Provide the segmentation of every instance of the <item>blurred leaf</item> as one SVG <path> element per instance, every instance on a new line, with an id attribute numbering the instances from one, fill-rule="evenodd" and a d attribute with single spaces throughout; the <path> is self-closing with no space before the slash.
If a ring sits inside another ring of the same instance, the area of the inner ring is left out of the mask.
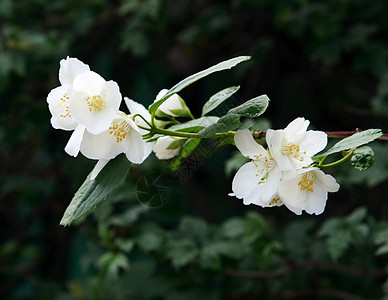
<path id="1" fill-rule="evenodd" d="M 217 93 L 210 98 L 204 105 L 202 109 L 202 113 L 201 116 L 203 116 L 213 110 L 221 104 L 221 103 L 227 99 L 236 92 L 237 92 L 240 87 L 241 86 L 234 86 L 225 89 Z"/>
<path id="2" fill-rule="evenodd" d="M 120 226 L 128 226 L 136 222 L 141 214 L 142 214 L 149 211 L 149 207 L 148 207 L 144 205 L 138 205 L 133 207 L 132 207 L 121 214 L 112 216 L 107 222 L 111 225 Z"/>
<path id="3" fill-rule="evenodd" d="M 90 180 L 90 173 L 71 201 L 64 214 L 60 223 L 62 226 L 67 226 L 72 224 L 81 218 L 86 216 L 96 205 L 107 197 L 124 179 L 129 169 L 130 163 L 125 156 L 122 154 L 109 162 L 94 180 Z"/>
<path id="4" fill-rule="evenodd" d="M 114 279 L 118 277 L 120 270 L 124 270 L 128 268 L 129 267 L 129 263 L 127 258 L 124 254 L 115 252 L 107 252 L 99 258 L 98 263 L 99 267 L 103 270 L 104 274 L 106 272 L 107 277 L 111 279 Z"/>
<path id="5" fill-rule="evenodd" d="M 166 255 L 171 261 L 174 267 L 177 268 L 183 267 L 196 259 L 199 253 L 199 251 L 193 241 L 188 239 L 182 239 L 178 240 L 170 240 L 167 245 L 167 250 Z"/>
<path id="6" fill-rule="evenodd" d="M 241 56 L 235 58 L 224 61 L 207 69 L 190 76 L 184 79 L 180 82 L 174 86 L 165 94 L 163 98 L 158 101 L 154 103 L 149 107 L 149 111 L 151 114 L 166 100 L 171 96 L 176 93 L 200 79 L 209 75 L 215 72 L 224 70 L 229 69 L 244 61 L 251 59 L 249 56 Z"/>
<path id="7" fill-rule="evenodd" d="M 244 156 L 238 151 L 237 151 L 229 158 L 228 159 L 225 164 L 225 172 L 226 176 L 230 176 L 235 172 L 241 168 L 241 166 L 250 161 L 249 160 L 249 159 Z"/>
<path id="8" fill-rule="evenodd" d="M 356 169 L 360 171 L 364 171 L 369 168 L 372 167 L 375 161 L 374 153 L 372 149 L 368 146 L 364 146 L 355 150 L 351 158 L 351 163 Z"/>
<path id="9" fill-rule="evenodd" d="M 358 132 L 349 137 L 343 139 L 337 143 L 331 148 L 323 153 L 316 155 L 316 157 L 327 156 L 331 154 L 339 152 L 360 146 L 368 143 L 382 136 L 383 134 L 381 130 L 379 129 L 370 129 L 359 132 Z"/>
<path id="10" fill-rule="evenodd" d="M 388 252 L 388 226 L 386 223 L 385 226 L 375 233 L 374 239 L 374 243 L 379 246 L 377 250 L 376 251 L 376 255 L 380 255 L 387 254 Z"/>

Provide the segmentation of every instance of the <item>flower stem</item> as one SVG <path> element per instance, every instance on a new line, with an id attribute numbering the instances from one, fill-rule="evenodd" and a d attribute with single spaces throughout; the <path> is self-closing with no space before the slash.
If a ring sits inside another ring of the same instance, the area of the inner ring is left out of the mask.
<path id="1" fill-rule="evenodd" d="M 342 158 L 332 163 L 331 163 L 324 165 L 320 165 L 321 168 L 323 168 L 335 166 L 340 164 L 344 162 L 350 158 L 355 150 L 357 149 L 355 148 L 353 148 L 347 151 L 349 152 Z"/>

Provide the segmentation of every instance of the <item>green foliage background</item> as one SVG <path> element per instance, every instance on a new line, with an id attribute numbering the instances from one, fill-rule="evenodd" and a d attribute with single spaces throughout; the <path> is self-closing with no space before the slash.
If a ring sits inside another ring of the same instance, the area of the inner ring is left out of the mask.
<path id="1" fill-rule="evenodd" d="M 211 142 L 205 144 L 174 173 L 167 163 L 151 157 L 142 165 L 131 168 L 124 184 L 77 227 L 60 227 L 59 222 L 71 198 L 95 163 L 81 157 L 69 158 L 63 149 L 71 133 L 52 129 L 46 99 L 49 91 L 58 85 L 59 60 L 69 55 L 80 59 L 105 78 L 117 81 L 123 94 L 148 106 L 161 88 L 169 88 L 185 77 L 227 59 L 241 55 L 253 55 L 252 59 L 234 69 L 217 74 L 196 83 L 180 93 L 194 114 L 199 118 L 204 103 L 215 93 L 227 87 L 241 85 L 239 91 L 217 110 L 220 115 L 235 106 L 260 94 L 267 94 L 271 100 L 269 108 L 257 126 L 261 129 L 283 127 L 296 117 L 302 116 L 310 120 L 314 128 L 327 131 L 379 128 L 388 133 L 388 2 L 372 0 L 313 1 L 303 0 L 237 0 L 224 2 L 163 0 L 82 0 L 28 0 L 22 1 L 0 0 L 0 200 L 0 299 L 142 299 L 146 300 L 163 299 L 388 299 L 387 268 L 388 238 L 387 208 L 388 146 L 378 142 L 371 144 L 376 156 L 375 167 L 364 172 L 353 169 L 349 163 L 331 172 L 341 184 L 341 192 L 330 195 L 324 215 L 297 217 L 284 208 L 268 209 L 243 205 L 239 200 L 229 197 L 233 173 L 239 162 L 238 157 L 224 164 L 233 154 L 233 147 L 216 148 Z"/>

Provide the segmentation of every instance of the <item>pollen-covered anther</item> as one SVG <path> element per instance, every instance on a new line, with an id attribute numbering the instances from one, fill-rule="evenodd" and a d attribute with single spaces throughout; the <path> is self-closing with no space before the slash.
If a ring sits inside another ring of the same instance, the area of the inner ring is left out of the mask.
<path id="1" fill-rule="evenodd" d="M 95 95 L 91 97 L 87 97 L 87 99 L 86 100 L 89 107 L 89 111 L 100 111 L 104 109 L 104 102 L 103 98 L 99 95 Z"/>
<path id="2" fill-rule="evenodd" d="M 314 178 L 310 176 L 310 179 L 308 175 L 303 175 L 301 180 L 299 181 L 298 186 L 299 186 L 301 190 L 306 190 L 310 192 L 313 192 L 314 190 L 313 186 L 314 182 Z"/>
<path id="3" fill-rule="evenodd" d="M 67 93 L 65 93 L 60 99 L 60 100 L 57 105 L 59 107 L 65 107 L 65 113 L 60 115 L 60 117 L 70 117 L 71 115 L 69 109 L 69 97 Z"/>
<path id="4" fill-rule="evenodd" d="M 271 206 L 275 205 L 280 201 L 280 197 L 279 196 L 275 196 L 277 197 L 274 197 L 268 205 Z"/>
<path id="5" fill-rule="evenodd" d="M 307 154 L 306 153 L 305 151 L 301 152 L 299 145 L 295 144 L 289 144 L 285 146 L 283 146 L 282 151 L 283 154 L 287 156 L 292 156 L 292 157 L 301 161 L 305 160 L 303 156 Z"/>
<path id="6" fill-rule="evenodd" d="M 118 143 L 124 140 L 126 137 L 128 133 L 129 124 L 124 121 L 120 121 L 122 122 L 116 123 L 114 124 L 109 127 L 109 133 L 114 135 L 116 138 L 116 142 Z"/>

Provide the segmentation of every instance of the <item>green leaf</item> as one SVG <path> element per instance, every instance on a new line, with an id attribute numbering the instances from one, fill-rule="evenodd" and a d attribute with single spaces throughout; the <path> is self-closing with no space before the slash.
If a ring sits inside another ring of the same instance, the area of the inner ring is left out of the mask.
<path id="1" fill-rule="evenodd" d="M 98 264 L 103 271 L 106 272 L 106 276 L 110 278 L 117 278 L 121 269 L 127 269 L 129 266 L 129 262 L 127 258 L 124 254 L 115 252 L 107 252 L 99 258 L 98 263 Z"/>
<path id="2" fill-rule="evenodd" d="M 221 71 L 223 70 L 230 69 L 240 63 L 249 60 L 251 56 L 240 56 L 235 58 L 224 61 L 216 65 L 192 75 L 184 79 L 180 82 L 174 86 L 158 101 L 154 103 L 149 107 L 149 111 L 151 114 L 166 100 L 174 94 L 180 91 L 186 87 L 200 79 L 209 75 L 215 72 Z"/>
<path id="3" fill-rule="evenodd" d="M 229 110 L 227 114 L 236 114 L 240 116 L 250 117 L 251 118 L 255 118 L 259 116 L 264 113 L 268 106 L 269 100 L 269 99 L 266 95 L 262 95 L 255 98 L 251 99 L 240 105 L 230 110 Z"/>
<path id="4" fill-rule="evenodd" d="M 219 117 L 211 116 L 205 116 L 207 117 L 202 117 L 198 119 L 188 121 L 188 122 L 183 123 L 175 125 L 174 125 L 168 128 L 168 130 L 176 131 L 191 132 L 197 132 L 201 130 L 206 127 L 210 126 L 211 124 L 216 123 L 219 119 Z"/>
<path id="5" fill-rule="evenodd" d="M 364 131 L 358 132 L 349 137 L 343 139 L 334 145 L 332 148 L 325 152 L 320 154 L 316 155 L 316 157 L 327 156 L 331 154 L 336 153 L 363 145 L 373 141 L 374 140 L 382 136 L 383 134 L 381 130 L 379 129 L 369 129 Z"/>
<path id="6" fill-rule="evenodd" d="M 66 226 L 70 225 L 90 212 L 96 205 L 107 197 L 124 179 L 129 169 L 130 163 L 124 154 L 122 154 L 109 162 L 103 169 L 95 180 L 90 180 L 90 173 L 73 198 L 66 210 L 60 222 L 61 225 Z"/>
<path id="7" fill-rule="evenodd" d="M 229 114 L 228 112 L 228 114 L 220 118 L 217 123 L 215 123 L 209 126 L 198 132 L 201 135 L 206 137 L 209 136 L 215 135 L 217 133 L 221 133 L 226 132 L 237 129 L 241 124 L 240 120 L 240 116 L 237 114 Z"/>
<path id="8" fill-rule="evenodd" d="M 355 150 L 351 158 L 351 163 L 357 170 L 362 171 L 363 171 L 373 166 L 374 162 L 375 162 L 375 158 L 373 150 L 368 146 L 364 146 Z"/>
<path id="9" fill-rule="evenodd" d="M 379 246 L 377 250 L 376 251 L 376 255 L 380 255 L 387 254 L 388 252 L 388 226 L 386 225 L 378 231 L 375 235 L 374 239 L 374 243 Z"/>
<path id="10" fill-rule="evenodd" d="M 206 115 L 208 113 L 213 110 L 237 91 L 240 87 L 241 86 L 234 86 L 222 90 L 217 93 L 210 98 L 204 105 L 202 109 L 202 116 Z"/>

